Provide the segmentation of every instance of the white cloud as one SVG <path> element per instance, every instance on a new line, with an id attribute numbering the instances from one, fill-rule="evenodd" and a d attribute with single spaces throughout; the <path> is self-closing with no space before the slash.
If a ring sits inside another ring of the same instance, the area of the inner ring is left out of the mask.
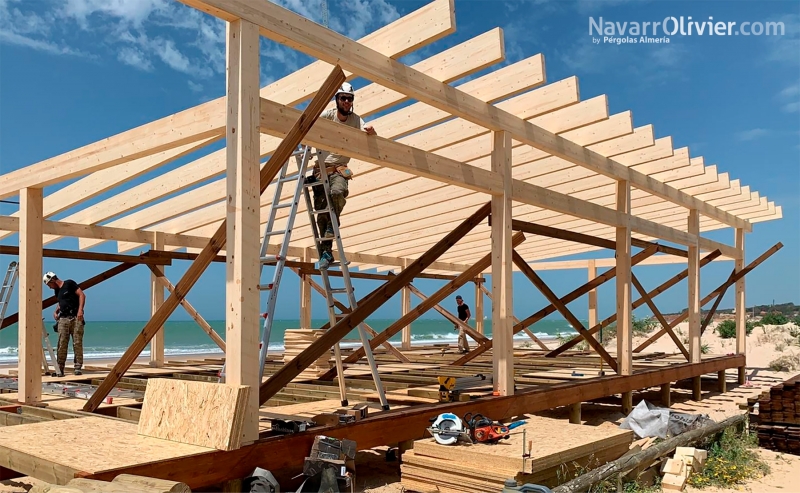
<path id="1" fill-rule="evenodd" d="M 118 60 L 126 64 L 144 71 L 153 71 L 153 65 L 144 53 L 136 47 L 130 47 L 126 46 L 119 51 L 117 56 Z"/>
<path id="2" fill-rule="evenodd" d="M 75 20 L 82 29 L 89 29 L 90 17 L 95 16 L 107 16 L 115 19 L 124 24 L 130 24 L 138 27 L 155 12 L 168 10 L 168 4 L 166 0 L 65 0 L 58 11 L 61 17 Z"/>
<path id="3" fill-rule="evenodd" d="M 782 22 L 784 26 L 784 35 L 777 35 L 763 36 L 769 47 L 768 60 L 795 65 L 800 65 L 800 14 L 788 14 L 774 19 L 770 19 L 770 22 Z"/>
<path id="4" fill-rule="evenodd" d="M 19 0 L 0 0 L 0 42 L 24 47 L 56 55 L 90 56 L 84 51 L 70 47 L 61 43 L 47 39 L 53 22 L 53 16 L 47 13 L 41 14 L 34 12 L 24 12 L 18 8 L 28 6 Z"/>
<path id="5" fill-rule="evenodd" d="M 738 140 L 743 141 L 751 141 L 760 138 L 769 134 L 769 132 L 767 129 L 759 128 L 755 128 L 753 129 L 747 130 L 736 133 Z"/>
<path id="6" fill-rule="evenodd" d="M 778 93 L 777 98 L 783 101 L 782 111 L 789 113 L 800 112 L 800 84 L 796 84 L 787 87 Z"/>
<path id="7" fill-rule="evenodd" d="M 189 88 L 192 92 L 199 93 L 203 91 L 203 87 L 202 85 L 191 80 L 187 81 Z"/>
<path id="8" fill-rule="evenodd" d="M 794 101 L 796 102 L 791 102 L 784 105 L 782 109 L 784 110 L 782 111 L 789 113 L 793 113 L 800 112 L 800 102 Z"/>

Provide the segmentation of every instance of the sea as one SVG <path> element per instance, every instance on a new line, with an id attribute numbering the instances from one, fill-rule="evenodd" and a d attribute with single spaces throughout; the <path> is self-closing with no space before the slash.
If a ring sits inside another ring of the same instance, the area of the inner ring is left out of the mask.
<path id="1" fill-rule="evenodd" d="M 84 340 L 84 357 L 93 359 L 120 357 L 145 326 L 146 321 L 86 321 Z M 194 321 L 168 321 L 165 325 L 165 355 L 186 355 L 221 354 L 220 349 Z M 412 345 L 457 342 L 458 332 L 454 330 L 453 324 L 445 320 L 429 319 L 419 319 L 412 324 Z M 543 341 L 556 339 L 559 334 L 573 336 L 575 332 L 566 320 L 542 320 L 529 328 Z M 17 361 L 18 343 L 17 325 L 15 324 L 0 331 L 0 363 L 9 363 Z M 300 327 L 299 320 L 276 320 L 273 325 L 269 345 L 269 351 L 283 351 L 284 330 Z M 391 319 L 375 319 L 366 321 L 378 333 L 396 321 Z M 343 347 L 360 343 L 358 333 L 354 329 L 342 342 Z M 224 321 L 207 321 L 221 338 L 225 339 Z M 55 349 L 58 335 L 52 330 L 53 321 L 45 321 L 51 343 Z M 491 338 L 491 321 L 487 319 L 484 323 L 484 333 Z M 523 332 L 514 336 L 517 341 L 531 340 Z M 328 320 L 313 320 L 312 327 L 322 327 Z M 389 340 L 400 344 L 401 336 L 399 332 Z M 141 355 L 149 356 L 149 346 Z M 474 319 L 469 323 L 474 328 Z"/>

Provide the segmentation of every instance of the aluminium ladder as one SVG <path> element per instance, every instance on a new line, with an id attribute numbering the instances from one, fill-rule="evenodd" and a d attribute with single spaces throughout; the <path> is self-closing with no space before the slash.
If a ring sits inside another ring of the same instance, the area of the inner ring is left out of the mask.
<path id="1" fill-rule="evenodd" d="M 320 179 L 313 182 L 306 182 L 304 187 L 306 204 L 309 215 L 309 219 L 318 253 L 318 258 L 322 259 L 323 247 L 322 242 L 331 241 L 337 252 L 338 261 L 331 262 L 328 268 L 338 266 L 341 272 L 344 286 L 340 288 L 332 288 L 327 269 L 320 269 L 328 307 L 329 326 L 333 327 L 344 314 L 335 313 L 336 294 L 347 294 L 347 301 L 341 303 L 352 311 L 357 307 L 348 267 L 349 262 L 346 260 L 337 217 L 333 210 L 331 202 L 330 184 L 325 163 L 326 152 L 318 150 L 317 156 L 320 173 Z M 383 409 L 388 411 L 389 407 L 384 391 L 366 331 L 363 324 L 358 324 L 358 333 L 368 361 L 373 379 Z M 334 351 L 342 405 L 346 407 L 347 401 L 344 373 L 339 342 L 334 347 Z M 316 211 L 313 206 L 310 191 L 316 186 L 322 186 L 326 200 L 326 207 Z M 328 213 L 334 235 L 333 238 L 324 238 L 324 232 L 320 232 L 316 219 L 318 215 Z"/>

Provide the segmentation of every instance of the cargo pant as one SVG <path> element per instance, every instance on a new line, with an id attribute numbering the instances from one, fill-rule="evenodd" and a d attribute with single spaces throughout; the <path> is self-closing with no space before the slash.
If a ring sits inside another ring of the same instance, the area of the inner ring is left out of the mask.
<path id="1" fill-rule="evenodd" d="M 467 337 L 466 331 L 462 328 L 458 327 L 459 332 L 458 339 L 458 345 L 459 351 L 464 352 L 468 352 L 470 349 Z"/>
<path id="2" fill-rule="evenodd" d="M 83 363 L 83 340 L 85 321 L 81 321 L 76 317 L 61 317 L 58 321 L 58 333 L 57 362 L 61 373 L 64 373 L 68 350 L 69 340 L 72 336 L 74 357 L 74 370 L 81 370 Z"/>
<path id="3" fill-rule="evenodd" d="M 338 221 L 341 213 L 346 203 L 346 199 L 349 193 L 347 180 L 339 173 L 332 173 L 328 175 L 331 192 L 332 208 Z M 313 187 L 314 195 L 314 206 L 315 210 L 320 210 L 327 207 L 327 201 L 322 186 Z M 320 235 L 324 236 L 327 229 L 332 227 L 331 221 L 329 213 L 318 214 L 317 221 Z M 324 252 L 332 253 L 332 241 L 325 241 L 321 243 L 321 251 Z"/>

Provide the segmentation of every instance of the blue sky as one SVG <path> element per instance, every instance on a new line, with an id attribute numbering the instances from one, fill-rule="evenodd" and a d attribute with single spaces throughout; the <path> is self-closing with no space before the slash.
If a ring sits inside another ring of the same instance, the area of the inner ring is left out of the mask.
<path id="1" fill-rule="evenodd" d="M 792 301 L 800 303 L 800 3 L 794 1 L 656 1 L 456 0 L 457 32 L 406 57 L 403 62 L 412 63 L 498 26 L 504 28 L 507 64 L 543 52 L 549 83 L 577 74 L 583 99 L 607 93 L 611 114 L 631 109 L 635 126 L 653 124 L 657 137 L 672 136 L 675 148 L 688 146 L 692 157 L 699 156 L 784 207 L 782 220 L 756 224 L 747 238 L 748 262 L 780 240 L 786 247 L 748 276 L 748 304 Z M 224 95 L 224 23 L 172 0 L 0 0 L 0 171 L 6 173 L 197 104 Z M 783 36 L 670 36 L 670 44 L 593 44 L 588 19 L 620 22 L 660 21 L 669 16 L 730 22 L 784 22 Z M 149 272 L 142 266 L 88 292 L 87 318 L 98 320 L 142 320 L 147 317 Z M 329 0 L 331 28 L 356 39 L 427 3 L 421 0 Z M 207 319 L 223 319 L 224 265 L 214 265 L 188 297 Z M 307 56 L 262 39 L 261 83 L 271 82 L 310 62 Z M 45 259 L 44 268 L 79 281 L 108 268 L 111 264 Z M 515 280 L 515 313 L 522 318 L 545 304 L 543 297 L 520 275 Z M 577 271 L 541 273 L 557 294 L 564 294 L 585 281 L 586 272 Z M 279 318 L 296 318 L 298 285 L 295 275 L 285 275 Z M 649 289 L 681 270 L 679 266 L 641 267 L 636 273 Z M 733 265 L 728 262 L 705 267 L 701 281 L 704 294 L 724 280 Z M 656 299 L 663 312 L 680 311 L 686 306 L 685 283 Z M 279 0 L 281 4 L 319 22 L 319 1 Z M 614 311 L 614 283 L 607 284 L 599 292 L 601 317 Z M 375 317 L 392 318 L 399 314 L 399 299 L 378 310 Z M 181 262 L 167 268 L 167 276 L 176 283 L 189 263 Z M 733 244 L 732 229 L 708 233 L 710 238 Z M 587 314 L 584 298 L 570 306 L 580 318 Z M 55 242 L 50 248 L 77 248 L 77 240 Z M 314 301 L 314 316 L 324 317 L 324 305 L 318 296 Z M 417 287 L 431 294 L 440 284 L 422 281 Z M 11 214 L 18 206 L 0 203 L 0 213 Z M 359 283 L 356 292 L 364 294 L 375 284 Z M 460 290 L 471 305 L 472 288 Z M 733 306 L 733 297 L 728 293 L 722 306 Z M 188 319 L 179 309 L 173 319 Z M 17 244 L 16 235 L 2 243 Z M 96 250 L 113 251 L 110 244 Z M 9 310 L 16 311 L 16 295 Z M 161 171 L 183 164 L 183 159 Z M 2 258 L 2 269 L 12 258 Z"/>

